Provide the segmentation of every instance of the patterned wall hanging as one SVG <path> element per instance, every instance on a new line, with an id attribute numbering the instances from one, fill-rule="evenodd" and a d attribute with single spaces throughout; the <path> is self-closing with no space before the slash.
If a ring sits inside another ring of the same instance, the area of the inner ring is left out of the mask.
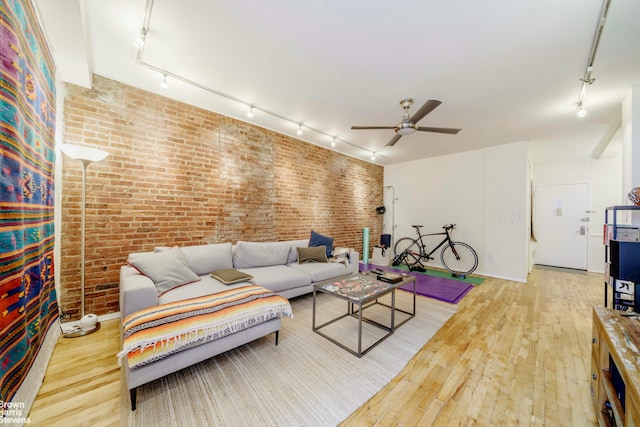
<path id="1" fill-rule="evenodd" d="M 0 67 L 2 71 L 0 82 L 0 372 L 1 376 L 0 401 L 11 401 L 29 374 L 50 328 L 59 316 L 55 289 L 53 264 L 54 232 L 54 196 L 53 179 L 55 156 L 54 144 L 55 116 L 55 67 L 31 2 L 27 0 L 3 0 L 0 12 Z"/>

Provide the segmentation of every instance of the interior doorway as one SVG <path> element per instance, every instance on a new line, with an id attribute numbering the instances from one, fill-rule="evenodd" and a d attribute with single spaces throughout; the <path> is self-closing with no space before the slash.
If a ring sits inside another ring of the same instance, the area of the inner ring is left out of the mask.
<path id="1" fill-rule="evenodd" d="M 535 193 L 534 233 L 537 241 L 533 261 L 537 264 L 582 270 L 587 270 L 588 260 L 589 210 L 589 197 L 588 184 L 569 184 L 565 185 L 552 185 L 536 186 Z"/>

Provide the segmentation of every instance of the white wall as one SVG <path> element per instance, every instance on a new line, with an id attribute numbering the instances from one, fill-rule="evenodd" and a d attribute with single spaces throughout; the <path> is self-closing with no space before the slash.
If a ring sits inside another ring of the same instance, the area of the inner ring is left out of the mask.
<path id="1" fill-rule="evenodd" d="M 604 272 L 604 251 L 602 243 L 603 235 L 604 211 L 606 207 L 621 204 L 621 195 L 622 179 L 621 166 L 622 162 L 621 155 L 600 160 L 592 159 L 579 160 L 571 162 L 533 164 L 533 186 L 575 184 L 587 184 L 589 188 L 589 230 L 589 237 L 587 245 L 588 260 L 587 265 L 588 270 L 594 272 Z M 620 138 L 619 133 L 614 135 L 614 139 Z"/>
<path id="2" fill-rule="evenodd" d="M 526 143 L 521 142 L 487 148 L 485 152 L 485 196 L 484 200 L 485 210 L 484 221 L 485 225 L 484 268 L 488 275 L 525 282 L 529 270 L 528 261 L 530 234 L 530 186 L 528 156 Z"/>
<path id="3" fill-rule="evenodd" d="M 640 186 L 640 85 L 630 89 L 622 104 L 622 122 L 621 126 L 623 159 L 622 197 L 624 205 L 632 204 L 626 195 L 634 188 Z M 635 211 L 631 213 L 631 224 L 640 225 L 640 212 Z"/>
<path id="4" fill-rule="evenodd" d="M 632 188 L 640 186 L 640 86 L 638 86 L 630 89 L 622 104 L 622 133 L 623 155 L 624 162 L 623 167 L 623 194 L 626 201 L 626 195 Z"/>
<path id="5" fill-rule="evenodd" d="M 385 186 L 393 186 L 395 190 L 395 239 L 406 236 L 414 236 L 413 224 L 424 224 L 423 232 L 439 232 L 444 224 L 455 223 L 454 239 L 468 243 L 478 252 L 479 258 L 478 274 L 526 282 L 528 256 L 527 219 L 528 169 L 526 143 L 520 142 L 495 147 L 392 165 L 385 167 Z M 392 209 L 388 209 L 385 219 L 385 232 L 390 231 Z M 391 190 L 385 190 L 385 206 L 392 207 Z"/>

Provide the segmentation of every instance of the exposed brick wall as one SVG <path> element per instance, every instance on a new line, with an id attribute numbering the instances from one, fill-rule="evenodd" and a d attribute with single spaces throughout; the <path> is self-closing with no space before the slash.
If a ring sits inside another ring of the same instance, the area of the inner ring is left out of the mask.
<path id="1" fill-rule="evenodd" d="M 266 241 L 308 238 L 311 229 L 335 237 L 335 245 L 362 250 L 362 227 L 370 227 L 373 245 L 382 229 L 382 222 L 375 210 L 383 201 L 383 168 L 268 130 L 116 82 L 100 76 L 94 76 L 92 90 L 72 85 L 66 85 L 64 142 L 101 148 L 110 153 L 108 159 L 88 165 L 87 176 L 85 311 L 103 315 L 118 311 L 119 270 L 131 252 L 152 250 L 154 246 L 187 245 L 243 240 Z M 76 319 L 80 311 L 80 235 L 81 163 L 63 156 L 62 179 L 61 258 L 59 266 L 61 275 L 61 306 Z"/>

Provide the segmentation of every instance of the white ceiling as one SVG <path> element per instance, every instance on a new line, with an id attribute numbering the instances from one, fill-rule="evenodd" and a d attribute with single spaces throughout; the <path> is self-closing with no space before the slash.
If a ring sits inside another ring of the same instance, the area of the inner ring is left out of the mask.
<path id="1" fill-rule="evenodd" d="M 335 149 L 368 160 L 371 152 L 379 153 L 375 162 L 384 165 L 519 141 L 540 141 L 545 147 L 564 146 L 563 152 L 584 159 L 621 124 L 621 102 L 632 87 L 640 85 L 640 2 L 636 0 L 613 0 L 592 71 L 596 81 L 587 88 L 584 104 L 590 114 L 583 118 L 576 117 L 576 105 L 602 7 L 602 0 L 460 0 L 456 1 L 414 0 L 395 2 L 376 0 L 273 1 L 249 0 L 107 0 L 36 0 L 62 80 L 88 87 L 91 72 L 328 147 L 333 135 L 339 139 Z M 420 126 L 463 128 L 457 136 L 420 132 L 403 137 L 393 148 L 384 146 L 394 134 L 392 130 L 350 130 L 351 125 L 393 126 L 402 120 L 401 98 L 415 98 L 412 114 L 428 99 L 438 99 L 444 103 L 421 121 Z M 145 24 L 145 16 L 149 16 L 147 40 L 139 58 L 132 42 Z M 162 77 L 158 70 L 168 72 L 169 89 L 159 88 Z M 297 123 L 319 130 L 296 135 Z M 256 105 L 253 120 L 246 117 L 247 104 Z M 152 13 L 144 14 L 148 4 Z"/>

